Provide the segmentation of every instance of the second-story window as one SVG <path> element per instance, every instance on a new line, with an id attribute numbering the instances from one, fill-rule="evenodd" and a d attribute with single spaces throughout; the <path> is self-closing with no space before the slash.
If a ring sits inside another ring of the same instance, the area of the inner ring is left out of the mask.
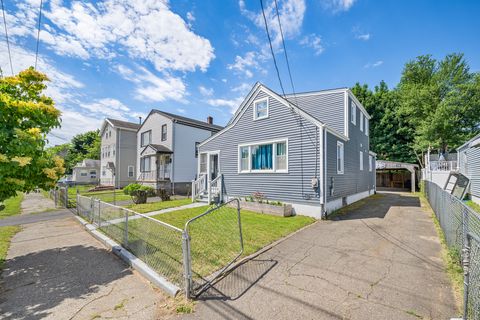
<path id="1" fill-rule="evenodd" d="M 360 129 L 363 133 L 364 128 L 363 124 L 364 118 L 363 114 L 364 113 L 360 112 L 360 120 L 359 127 L 360 125 Z"/>
<path id="2" fill-rule="evenodd" d="M 167 139 L 167 126 L 165 123 L 163 126 L 162 124 L 161 133 L 161 139 L 162 141 L 166 141 Z"/>
<path id="3" fill-rule="evenodd" d="M 199 150 L 199 148 L 200 142 L 195 142 L 195 158 L 198 158 Z"/>
<path id="4" fill-rule="evenodd" d="M 366 117 L 365 119 L 365 133 L 368 137 L 369 135 L 369 121 Z"/>
<path id="5" fill-rule="evenodd" d="M 356 107 L 355 103 L 352 102 L 351 105 L 351 121 L 355 126 L 356 124 Z"/>
<path id="6" fill-rule="evenodd" d="M 268 100 L 268 98 L 260 100 L 254 102 L 254 120 L 258 120 L 260 119 L 267 118 L 269 113 Z"/>
<path id="7" fill-rule="evenodd" d="M 141 135 L 141 145 L 142 147 L 147 145 L 151 143 L 151 130 L 144 132 Z"/>

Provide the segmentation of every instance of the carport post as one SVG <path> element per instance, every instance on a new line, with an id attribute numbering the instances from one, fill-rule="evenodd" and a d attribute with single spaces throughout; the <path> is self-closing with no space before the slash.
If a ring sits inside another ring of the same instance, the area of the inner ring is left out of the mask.
<path id="1" fill-rule="evenodd" d="M 415 187 L 416 181 L 415 173 L 415 169 L 411 169 L 413 170 L 410 170 L 411 174 L 411 187 L 412 193 L 415 193 L 416 189 Z"/>

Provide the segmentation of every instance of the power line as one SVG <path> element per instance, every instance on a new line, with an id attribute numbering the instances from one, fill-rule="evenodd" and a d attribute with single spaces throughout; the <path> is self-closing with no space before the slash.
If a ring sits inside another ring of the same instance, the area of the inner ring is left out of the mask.
<path id="1" fill-rule="evenodd" d="M 3 16 L 5 30 L 6 40 L 8 52 L 10 65 L 12 76 L 14 75 L 11 54 L 9 42 L 8 35 L 6 20 L 6 16 L 4 6 L 3 0 L 1 0 L 1 4 L 2 8 Z"/>
<path id="2" fill-rule="evenodd" d="M 35 64 L 35 70 L 37 69 L 37 65 L 39 48 L 39 38 L 40 34 L 41 26 L 42 10 L 43 0 L 40 1 L 39 16 L 38 23 L 37 40 L 36 47 Z"/>
<path id="3" fill-rule="evenodd" d="M 269 31 L 266 17 L 264 9 L 263 0 L 260 0 L 261 7 L 262 11 L 263 19 L 264 17 L 265 27 L 266 31 L 272 56 L 273 58 L 275 68 L 282 92 L 284 97 L 286 96 L 282 81 L 280 75 L 279 69 L 277 64 L 276 59 L 274 52 L 270 35 Z"/>

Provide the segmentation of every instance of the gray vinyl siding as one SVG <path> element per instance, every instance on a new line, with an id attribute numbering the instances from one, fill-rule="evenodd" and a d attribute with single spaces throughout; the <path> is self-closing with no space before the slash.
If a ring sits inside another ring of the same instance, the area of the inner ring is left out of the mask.
<path id="1" fill-rule="evenodd" d="M 117 132 L 117 140 L 116 163 L 117 173 L 116 177 L 117 183 L 117 187 L 123 187 L 127 185 L 136 181 L 136 169 L 137 147 L 136 149 L 137 136 L 136 131 L 125 130 L 118 127 Z M 133 166 L 134 170 L 134 174 L 133 177 L 128 177 L 128 166 Z"/>
<path id="2" fill-rule="evenodd" d="M 300 95 L 295 98 L 291 97 L 287 98 L 293 103 L 297 103 L 298 107 L 302 109 L 319 120 L 323 122 L 338 133 L 346 134 L 345 131 L 345 119 L 344 104 L 346 92 L 335 92 L 337 93 L 309 95 Z"/>
<path id="3" fill-rule="evenodd" d="M 351 100 L 349 97 L 348 113 L 349 135 L 349 140 L 345 141 L 327 132 L 327 201 L 349 196 L 355 194 L 373 189 L 375 172 L 374 168 L 375 162 L 373 162 L 373 167 L 371 173 L 369 170 L 369 136 L 365 135 L 365 130 L 360 131 L 360 115 L 362 114 L 358 106 L 356 109 L 356 125 L 350 121 L 351 104 Z M 338 140 L 344 144 L 344 174 L 337 174 L 337 157 L 336 150 Z M 360 151 L 363 151 L 363 170 L 360 170 Z M 331 194 L 332 182 L 333 177 L 333 195 Z M 365 128 L 366 117 L 363 123 Z"/>
<path id="4" fill-rule="evenodd" d="M 470 187 L 470 192 L 473 196 L 480 197 L 480 147 L 471 147 L 466 151 L 467 155 L 467 175 L 470 179 L 471 184 Z"/>
<path id="5" fill-rule="evenodd" d="M 319 149 L 319 129 L 309 122 L 302 120 L 304 129 L 300 131 L 299 116 L 270 95 L 269 102 L 269 118 L 253 121 L 253 107 L 251 103 L 246 110 L 240 117 L 234 126 L 223 132 L 200 147 L 200 152 L 220 150 L 220 171 L 224 176 L 224 184 L 225 192 L 230 196 L 246 196 L 258 191 L 264 193 L 268 199 L 289 202 L 315 204 L 320 205 L 320 198 L 315 196 L 315 192 L 311 186 L 311 179 L 315 176 L 319 177 L 320 165 L 320 156 L 318 152 L 316 157 L 315 144 Z M 278 139 L 288 139 L 288 173 L 238 173 L 238 145 Z M 266 93 L 260 91 L 252 101 L 266 97 Z M 305 195 L 311 195 L 311 199 L 304 199 Z"/>

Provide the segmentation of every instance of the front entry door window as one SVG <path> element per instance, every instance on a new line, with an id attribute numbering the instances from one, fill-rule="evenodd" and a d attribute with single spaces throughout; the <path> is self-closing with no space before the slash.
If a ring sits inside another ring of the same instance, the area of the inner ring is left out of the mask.
<path id="1" fill-rule="evenodd" d="M 211 154 L 210 157 L 210 179 L 213 180 L 218 176 L 219 172 L 219 165 L 218 154 Z"/>

